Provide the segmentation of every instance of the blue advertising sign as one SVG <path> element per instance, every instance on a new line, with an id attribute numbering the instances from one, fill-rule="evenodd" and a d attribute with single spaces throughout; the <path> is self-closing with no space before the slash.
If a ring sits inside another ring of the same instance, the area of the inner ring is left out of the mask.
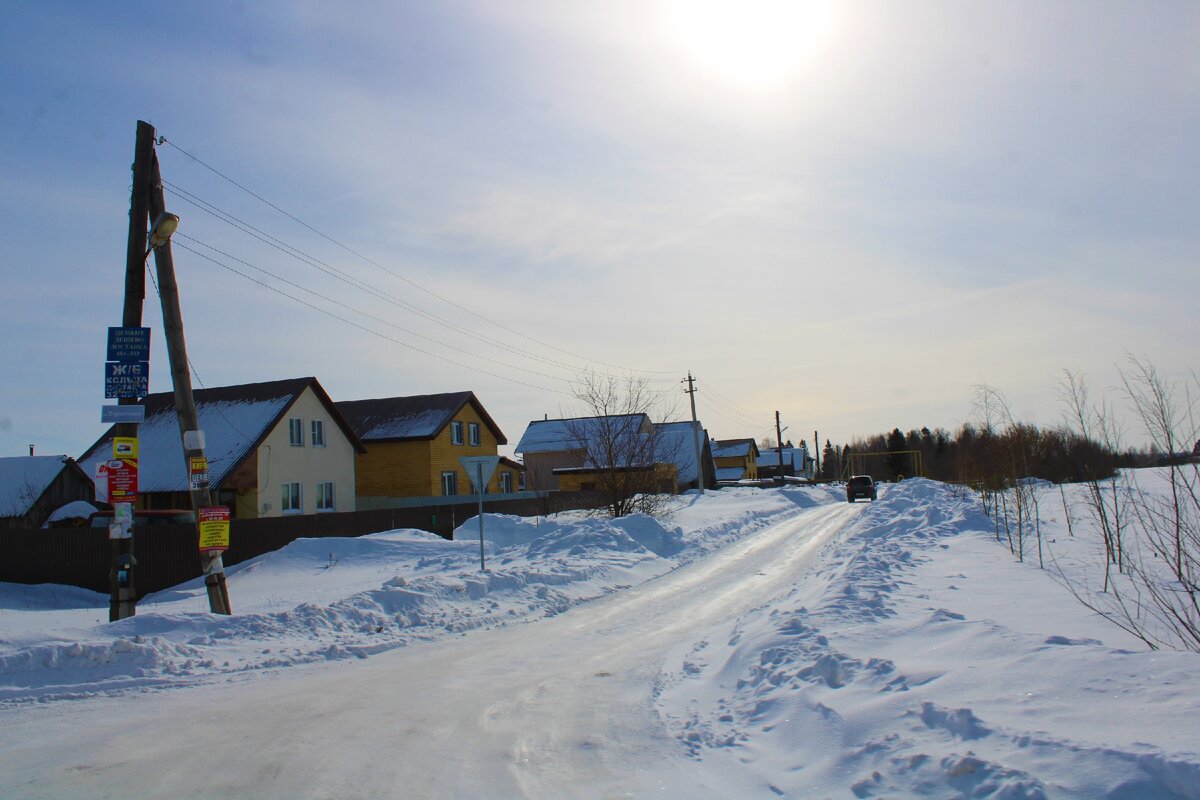
<path id="1" fill-rule="evenodd" d="M 149 394 L 148 390 L 149 370 L 147 361 L 137 363 L 105 363 L 105 399 L 135 398 L 144 397 Z"/>
<path id="2" fill-rule="evenodd" d="M 148 362 L 150 349 L 150 327 L 109 327 L 108 332 L 106 361 L 127 363 Z"/>

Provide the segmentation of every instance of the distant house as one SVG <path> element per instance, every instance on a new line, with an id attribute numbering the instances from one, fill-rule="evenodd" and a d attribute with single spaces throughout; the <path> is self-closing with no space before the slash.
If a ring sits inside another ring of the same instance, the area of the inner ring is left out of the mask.
<path id="1" fill-rule="evenodd" d="M 540 491 L 551 491 L 563 488 L 555 472 L 559 470 L 584 468 L 589 460 L 584 442 L 628 436 L 648 435 L 654 427 L 646 414 L 603 416 L 531 421 L 514 450 L 523 457 L 528 489 Z"/>
<path id="2" fill-rule="evenodd" d="M 275 517 L 283 515 L 355 510 L 355 454 L 363 452 L 363 446 L 315 377 L 291 379 L 195 390 L 193 395 L 205 444 L 210 486 L 218 503 L 231 508 L 235 518 Z M 139 453 L 139 503 L 140 508 L 190 508 L 189 479 L 172 393 L 156 393 L 145 398 L 146 418 L 138 427 Z M 94 476 L 97 465 L 111 458 L 115 425 L 82 456 L 79 463 L 86 473 Z"/>
<path id="3" fill-rule="evenodd" d="M 0 457 L 0 529 L 29 528 L 41 527 L 54 512 L 67 504 L 79 501 L 94 502 L 94 484 L 88 474 L 72 459 L 65 455 Z"/>
<path id="4" fill-rule="evenodd" d="M 460 457 L 498 455 L 498 445 L 508 444 L 506 437 L 472 391 L 339 402 L 335 405 L 367 449 L 358 457 L 356 489 L 360 507 L 364 509 L 389 507 L 406 498 L 472 494 L 471 483 L 460 462 Z M 520 491 L 522 465 L 504 457 L 488 483 L 487 493 L 508 494 Z"/>
<path id="5" fill-rule="evenodd" d="M 623 481 L 628 476 L 629 486 L 651 488 L 655 492 L 661 494 L 678 494 L 679 488 L 676 465 L 672 463 L 656 463 L 648 466 L 620 467 L 611 470 L 594 467 L 570 467 L 558 468 L 553 471 L 560 492 L 590 492 L 601 491 L 612 486 L 612 477 L 620 475 Z"/>
<path id="6" fill-rule="evenodd" d="M 808 480 L 812 480 L 814 462 L 808 453 L 806 446 L 802 445 L 798 447 L 784 447 L 781 456 L 779 448 L 768 448 L 760 451 L 756 461 L 757 465 L 757 473 L 760 478 L 787 476 Z M 780 466 L 782 461 L 782 472 Z"/>
<path id="7" fill-rule="evenodd" d="M 759 450 L 753 439 L 738 439 L 713 440 L 710 445 L 716 466 L 718 481 L 754 480 L 758 478 L 757 460 L 759 455 Z"/>

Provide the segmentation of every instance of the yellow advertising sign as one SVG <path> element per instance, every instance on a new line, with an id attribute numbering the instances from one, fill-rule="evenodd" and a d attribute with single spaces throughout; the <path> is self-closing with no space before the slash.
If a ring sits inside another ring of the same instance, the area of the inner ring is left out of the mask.
<path id="1" fill-rule="evenodd" d="M 209 479 L 208 466 L 208 460 L 204 457 L 189 457 L 189 483 L 190 489 L 194 490 L 207 488 Z"/>
<path id="2" fill-rule="evenodd" d="M 113 455 L 114 459 L 137 462 L 138 458 L 138 439 L 135 437 L 114 437 L 113 442 Z"/>
<path id="3" fill-rule="evenodd" d="M 199 509 L 199 548 L 201 552 L 220 552 L 228 549 L 230 538 L 230 510 L 226 507 L 204 507 Z"/>

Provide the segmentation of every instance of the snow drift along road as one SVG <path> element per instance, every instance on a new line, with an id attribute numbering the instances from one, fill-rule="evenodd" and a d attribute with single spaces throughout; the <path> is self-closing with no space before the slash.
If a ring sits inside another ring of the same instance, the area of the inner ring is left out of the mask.
<path id="1" fill-rule="evenodd" d="M 80 658 L 54 649 L 97 644 L 69 640 L 88 627 L 58 627 L 55 645 L 32 630 L 37 611 L 7 616 L 28 626 L 0 645 L 9 707 L 0 712 L 0 794 L 6 797 L 833 797 L 1200 799 L 1200 704 L 1194 691 L 1195 653 L 1150 653 L 1076 604 L 1045 572 L 1013 561 L 994 541 L 973 497 L 919 479 L 890 488 L 877 503 L 848 505 L 832 492 L 813 489 L 719 492 L 681 507 L 667 528 L 648 520 L 554 522 L 496 519 L 487 577 L 477 574 L 477 542 L 437 542 L 397 531 L 318 557 L 319 539 L 261 560 L 235 576 L 249 614 L 240 621 L 174 611 L 179 603 L 203 601 L 184 587 L 122 632 L 146 645 L 187 644 L 209 663 L 172 674 L 151 663 L 140 678 L 124 652 L 93 668 L 75 666 L 79 701 L 53 701 L 71 694 L 62 666 Z M 322 580 L 317 603 L 288 602 L 288 585 L 302 578 Z M 80 611 L 46 609 L 59 622 Z M 1043 526 L 1051 539 L 1060 523 L 1047 518 Z"/>

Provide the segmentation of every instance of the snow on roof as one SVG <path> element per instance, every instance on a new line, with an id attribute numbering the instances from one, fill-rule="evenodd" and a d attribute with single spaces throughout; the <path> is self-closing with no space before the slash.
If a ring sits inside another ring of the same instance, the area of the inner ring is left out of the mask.
<path id="1" fill-rule="evenodd" d="M 783 463 L 803 470 L 806 454 L 805 448 L 796 448 L 784 447 L 783 452 Z M 756 464 L 761 467 L 779 466 L 780 460 L 778 448 L 769 448 L 761 452 L 756 460 Z"/>
<path id="2" fill-rule="evenodd" d="M 740 467 L 724 468 L 718 467 L 716 470 L 716 479 L 719 481 L 732 481 L 741 480 L 744 474 L 744 470 Z"/>
<path id="3" fill-rule="evenodd" d="M 753 449 L 757 449 L 753 439 L 731 439 L 729 440 L 713 440 L 711 445 L 714 458 L 719 457 L 747 457 L 751 455 Z"/>
<path id="4" fill-rule="evenodd" d="M 700 423 L 694 423 L 690 421 L 659 423 L 660 437 L 659 447 L 664 460 L 675 463 L 677 471 L 677 479 L 680 484 L 686 484 L 696 480 L 697 472 L 695 431 L 699 432 L 701 450 L 707 438 L 707 434 Z"/>
<path id="5" fill-rule="evenodd" d="M 53 455 L 51 456 L 25 456 L 0 458 L 0 517 L 23 517 L 58 476 L 70 460 L 67 455 Z"/>
<path id="6" fill-rule="evenodd" d="M 367 441 L 380 441 L 431 438 L 439 433 L 463 406 L 473 401 L 482 418 L 496 436 L 500 444 L 506 444 L 507 440 L 470 391 L 337 402 L 336 406 L 360 439 Z"/>
<path id="7" fill-rule="evenodd" d="M 577 449 L 580 437 L 594 438 L 599 436 L 606 422 L 615 430 L 626 427 L 632 430 L 640 430 L 650 422 L 646 414 L 616 415 L 608 417 L 590 417 L 531 421 L 514 450 L 522 454 L 549 452 L 559 452 Z"/>
<path id="8" fill-rule="evenodd" d="M 69 519 L 87 519 L 94 513 L 100 509 L 85 500 L 76 500 L 65 504 L 51 513 L 43 527 L 45 527 L 51 523 Z"/>
<path id="9" fill-rule="evenodd" d="M 315 377 L 285 380 L 193 391 L 200 427 L 205 436 L 205 454 L 209 463 L 210 484 L 217 488 L 270 431 L 283 413 L 303 390 L 316 383 Z M 140 492 L 188 491 L 188 476 L 174 402 L 173 393 L 156 393 L 145 398 L 146 420 L 138 426 L 139 453 L 138 482 Z M 112 440 L 115 429 L 111 429 L 78 460 L 85 473 L 93 477 L 98 464 L 112 458 Z"/>

